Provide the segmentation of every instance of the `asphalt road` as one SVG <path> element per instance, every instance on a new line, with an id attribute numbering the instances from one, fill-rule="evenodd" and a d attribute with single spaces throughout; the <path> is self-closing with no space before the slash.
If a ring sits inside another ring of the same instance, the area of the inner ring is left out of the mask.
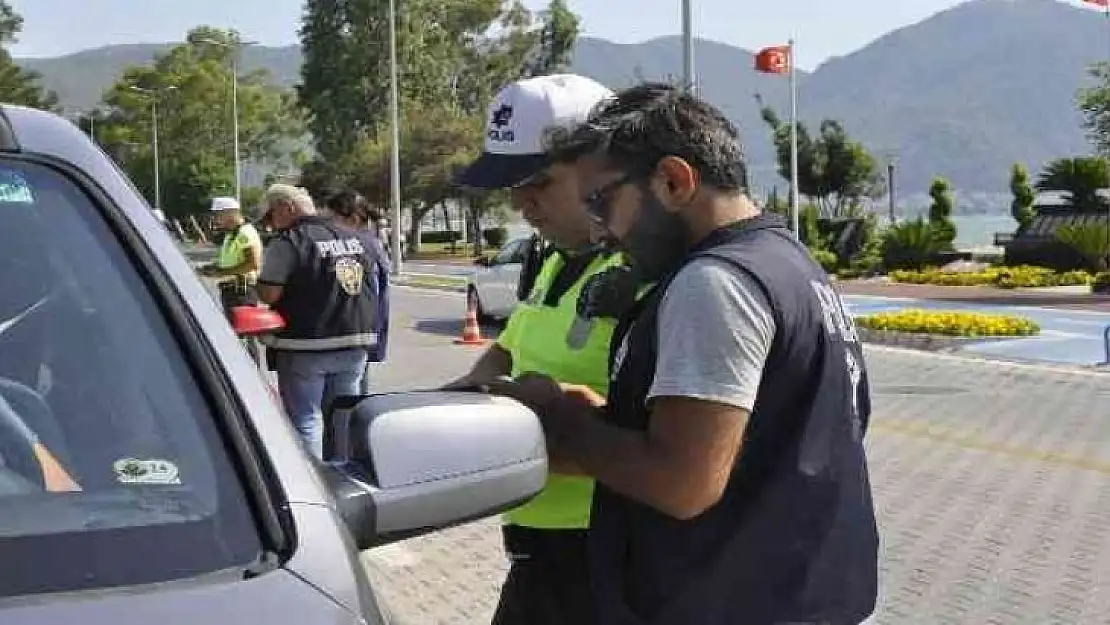
<path id="1" fill-rule="evenodd" d="M 913 308 L 969 311 L 1022 316 L 1034 321 L 1042 328 L 1039 336 L 977 342 L 962 347 L 957 351 L 1009 360 L 1080 365 L 1100 364 L 1110 359 L 1105 349 L 1103 336 L 1106 328 L 1110 327 L 1110 313 L 1092 312 L 1078 310 L 1015 306 L 1003 306 L 969 302 L 944 301 L 848 295 L 844 299 L 852 315 L 862 315 Z"/>
<path id="2" fill-rule="evenodd" d="M 1104 333 L 1110 325 L 1110 313 L 1093 312 L 1067 309 L 1020 306 L 1004 306 L 983 303 L 849 295 L 843 298 L 853 314 L 867 314 L 913 308 L 960 310 L 1024 316 L 1036 321 L 1043 329 L 1038 336 L 1008 340 L 991 340 L 962 346 L 959 351 L 1006 360 L 1062 364 L 1087 365 L 1102 364 L 1110 359 L 1105 346 Z M 475 271 L 472 266 L 409 262 L 404 265 L 405 273 L 445 276 L 465 276 Z"/>
<path id="3" fill-rule="evenodd" d="M 1043 366 L 1017 365 L 881 348 L 867 348 L 868 365 L 873 381 L 874 415 L 867 445 L 883 542 L 880 605 L 871 623 L 884 625 L 993 624 L 997 625 L 1110 624 L 1110 417 L 1110 375 Z M 364 560 L 392 609 L 407 623 L 422 625 L 488 623 L 505 567 L 495 520 L 488 520 L 367 552 Z M 382 391 L 424 388 L 446 381 L 466 370 L 482 350 L 452 344 L 460 331 L 464 302 L 460 294 L 420 291 L 399 287 L 394 300 L 394 330 L 388 362 L 374 372 L 375 386 Z"/>

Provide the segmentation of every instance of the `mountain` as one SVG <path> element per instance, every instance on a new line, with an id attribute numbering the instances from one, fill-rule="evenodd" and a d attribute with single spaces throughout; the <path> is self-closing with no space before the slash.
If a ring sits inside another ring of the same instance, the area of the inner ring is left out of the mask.
<path id="1" fill-rule="evenodd" d="M 811 73 L 799 72 L 799 108 L 802 119 L 813 127 L 823 118 L 837 119 L 877 155 L 896 154 L 900 196 L 926 191 L 933 175 L 944 175 L 961 191 L 1003 192 L 1007 188 L 1010 165 L 1020 161 L 1035 170 L 1052 157 L 1088 153 L 1075 106 L 1075 91 L 1085 83 L 1088 65 L 1107 58 L 1107 24 L 1102 15 L 1052 0 L 972 0 L 884 36 L 855 53 L 829 60 Z M 695 57 L 701 94 L 722 108 L 743 130 L 756 188 L 786 187 L 774 170 L 768 130 L 760 119 L 754 96 L 758 93 L 785 116 L 789 88 L 786 78 L 755 73 L 752 52 L 721 43 L 697 40 Z M 45 85 L 58 92 L 65 105 L 88 110 L 128 65 L 147 63 L 171 44 L 138 44 L 100 48 L 51 59 L 19 59 L 23 66 L 43 73 Z M 580 39 L 572 69 L 616 88 L 643 78 L 681 76 L 681 47 L 678 37 L 664 37 L 637 44 L 620 44 L 588 37 Z M 253 47 L 244 51 L 244 69 L 267 68 L 279 84 L 292 85 L 299 79 L 300 49 Z"/>

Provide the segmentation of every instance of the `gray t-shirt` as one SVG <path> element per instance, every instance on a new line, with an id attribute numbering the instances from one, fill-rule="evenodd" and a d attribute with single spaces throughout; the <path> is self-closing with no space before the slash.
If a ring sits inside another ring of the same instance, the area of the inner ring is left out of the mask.
<path id="1" fill-rule="evenodd" d="M 701 258 L 693 261 L 681 269 L 663 295 L 657 318 L 658 345 L 655 377 L 648 394 L 648 401 L 658 397 L 685 397 L 711 401 L 752 411 L 776 328 L 770 305 L 761 289 L 750 275 L 725 262 L 710 258 Z"/>

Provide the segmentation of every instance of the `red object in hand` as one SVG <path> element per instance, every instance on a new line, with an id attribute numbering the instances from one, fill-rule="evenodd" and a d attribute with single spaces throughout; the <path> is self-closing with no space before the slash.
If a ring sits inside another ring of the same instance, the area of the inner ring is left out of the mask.
<path id="1" fill-rule="evenodd" d="M 279 313 L 269 308 L 258 306 L 239 306 L 231 309 L 232 326 L 238 336 L 257 336 L 277 332 L 285 327 L 285 321 Z"/>

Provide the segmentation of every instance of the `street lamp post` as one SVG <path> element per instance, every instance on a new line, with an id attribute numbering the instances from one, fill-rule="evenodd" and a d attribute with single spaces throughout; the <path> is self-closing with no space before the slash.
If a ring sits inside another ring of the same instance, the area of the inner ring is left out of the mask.
<path id="1" fill-rule="evenodd" d="M 694 66 L 694 45 L 692 17 L 692 0 L 682 0 L 682 29 L 683 51 L 683 76 L 686 89 L 692 94 L 696 93 L 696 80 Z"/>
<path id="2" fill-rule="evenodd" d="M 158 91 L 139 87 L 135 85 L 130 85 L 131 90 L 151 96 L 152 138 L 154 186 L 154 210 L 161 210 L 160 156 L 159 151 L 158 120 L 158 98 L 161 92 L 175 90 L 177 86 L 170 86 Z"/>
<path id="3" fill-rule="evenodd" d="M 896 159 L 892 157 L 887 163 L 888 177 L 889 212 L 889 221 L 890 225 L 894 225 L 896 221 L 896 208 L 895 185 L 895 179 Z"/>
<path id="4" fill-rule="evenodd" d="M 200 43 L 233 49 L 230 61 L 231 65 L 232 81 L 231 89 L 232 107 L 233 135 L 235 194 L 236 200 L 241 201 L 242 189 L 242 172 L 240 140 L 238 94 L 238 77 L 239 51 L 242 47 L 257 44 L 257 41 L 238 41 L 231 43 L 214 39 L 205 38 L 196 41 Z"/>
<path id="5" fill-rule="evenodd" d="M 389 26 L 390 107 L 391 123 L 391 227 L 392 234 L 391 239 L 392 271 L 393 275 L 400 275 L 402 270 L 401 227 L 400 165 L 399 152 L 400 131 L 399 126 L 399 107 L 397 53 L 396 12 L 396 0 L 389 0 L 388 8 Z"/>

